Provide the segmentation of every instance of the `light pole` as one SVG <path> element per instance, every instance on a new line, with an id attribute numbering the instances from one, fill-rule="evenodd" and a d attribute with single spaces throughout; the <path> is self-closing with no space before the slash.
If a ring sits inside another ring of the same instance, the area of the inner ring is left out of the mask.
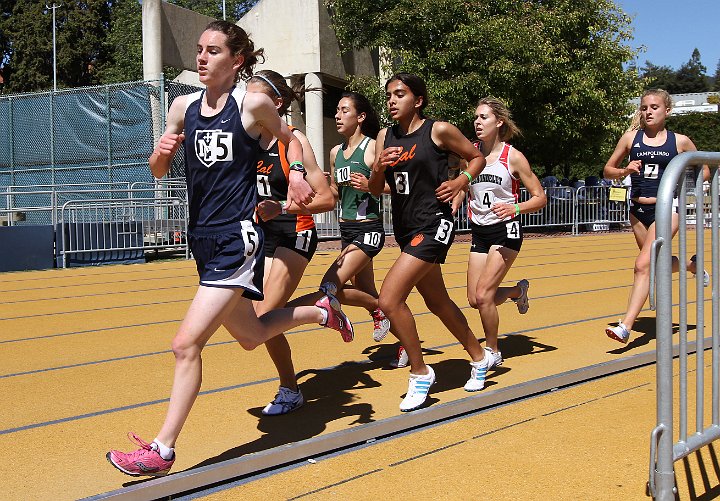
<path id="1" fill-rule="evenodd" d="M 222 6 L 223 20 L 226 20 L 226 5 L 225 0 L 222 1 Z"/>
<path id="2" fill-rule="evenodd" d="M 53 91 L 57 91 L 57 82 L 56 75 L 57 71 L 56 44 L 56 9 L 63 5 L 61 4 L 57 6 L 54 2 L 51 8 L 46 4 L 46 9 L 52 9 L 52 13 L 53 33 Z"/>

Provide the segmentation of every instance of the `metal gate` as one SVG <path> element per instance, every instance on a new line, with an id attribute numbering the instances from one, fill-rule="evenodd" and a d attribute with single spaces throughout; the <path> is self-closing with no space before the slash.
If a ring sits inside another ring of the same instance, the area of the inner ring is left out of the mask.
<path id="1" fill-rule="evenodd" d="M 674 462 L 720 438 L 720 352 L 719 305 L 720 281 L 718 208 L 720 152 L 687 152 L 679 155 L 671 161 L 664 173 L 659 188 L 656 209 L 656 239 L 653 243 L 651 266 L 650 303 L 652 308 L 656 303 L 657 409 L 657 424 L 651 435 L 649 485 L 650 494 L 658 500 L 673 500 L 677 491 L 674 478 Z M 673 198 L 678 193 L 677 209 L 679 216 L 678 245 L 680 263 L 687 257 L 687 225 L 689 221 L 697 222 L 696 229 L 696 255 L 698 271 L 694 284 L 696 291 L 696 338 L 694 343 L 688 343 L 687 336 L 688 325 L 687 272 L 681 265 L 678 286 L 679 316 L 679 346 L 673 346 L 673 329 L 672 228 Z M 688 434 L 688 352 L 694 349 L 696 354 L 695 381 L 695 431 Z M 679 356 L 677 427 L 678 437 L 673 437 L 675 428 L 673 404 L 673 366 L 674 350 Z M 702 265 L 709 247 L 711 254 L 711 295 L 703 285 Z M 706 347 L 711 342 L 711 390 L 708 395 L 704 379 Z M 711 340 L 705 339 L 705 309 L 707 300 L 711 301 L 712 315 L 711 326 Z M 709 196 L 704 193 L 702 170 L 694 166 L 709 164 L 711 171 Z M 710 402 L 712 406 L 712 423 L 705 424 L 705 404 Z M 686 174 L 690 178 L 691 194 L 686 191 Z M 705 228 L 708 217 L 711 229 L 709 240 Z"/>

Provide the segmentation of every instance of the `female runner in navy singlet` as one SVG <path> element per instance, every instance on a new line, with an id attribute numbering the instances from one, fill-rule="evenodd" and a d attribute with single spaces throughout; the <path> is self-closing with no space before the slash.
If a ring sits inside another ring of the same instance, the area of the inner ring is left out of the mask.
<path id="1" fill-rule="evenodd" d="M 484 387 L 485 377 L 491 355 L 486 353 L 469 327 L 466 317 L 448 295 L 440 267 L 444 262 L 454 237 L 454 222 L 450 203 L 461 189 L 466 188 L 485 166 L 485 157 L 454 125 L 425 118 L 423 111 L 429 102 L 425 81 L 416 75 L 401 73 L 390 78 L 385 85 L 388 110 L 396 125 L 380 131 L 377 141 L 376 157 L 369 183 L 370 192 L 379 196 L 386 182 L 390 185 L 394 234 L 402 252 L 385 277 L 380 292 L 379 305 L 391 321 L 393 332 L 399 339 L 407 354 L 410 366 L 409 389 L 400 405 L 401 412 L 419 408 L 424 402 L 435 379 L 433 368 L 424 363 L 416 323 L 406 301 L 412 289 L 416 287 L 430 311 L 438 317 L 463 346 L 471 358 L 471 375 L 465 386 L 466 391 L 478 391 Z M 448 180 L 448 156 L 451 151 L 467 162 L 467 168 L 453 181 Z"/>
<path id="2" fill-rule="evenodd" d="M 635 261 L 633 286 L 628 301 L 626 315 L 614 326 L 608 326 L 605 330 L 607 336 L 622 343 L 627 343 L 633 326 L 649 295 L 649 279 L 651 245 L 655 238 L 655 208 L 657 193 L 661 178 L 668 164 L 677 154 L 688 151 L 696 151 L 695 145 L 687 136 L 667 130 L 665 126 L 666 119 L 672 108 L 671 96 L 663 89 L 651 89 L 643 93 L 639 110 L 639 129 L 632 128 L 621 137 L 613 153 L 604 168 L 604 177 L 611 179 L 621 179 L 629 175 L 631 179 L 630 204 L 630 220 L 636 243 L 640 251 Z M 677 232 L 679 223 L 677 214 L 672 215 L 672 229 L 673 235 Z M 686 265 L 689 272 L 696 273 L 697 266 L 693 258 Z M 673 255 L 672 262 L 673 271 L 677 272 L 679 268 L 679 259 Z M 704 166 L 704 178 L 709 179 L 709 168 Z M 624 159 L 629 157 L 629 163 L 624 167 L 619 167 Z M 709 276 L 703 271 L 706 287 L 709 282 Z"/>
<path id="3" fill-rule="evenodd" d="M 302 146 L 279 116 L 272 100 L 263 93 L 245 93 L 234 86 L 238 76 L 249 77 L 263 50 L 254 50 L 254 45 L 242 28 L 225 21 L 212 21 L 201 35 L 197 45 L 196 63 L 200 80 L 206 87 L 204 91 L 174 99 L 168 114 L 166 129 L 149 161 L 152 174 L 158 179 L 167 174 L 176 151 L 184 143 L 189 204 L 188 241 L 196 261 L 201 283 L 172 343 L 175 360 L 175 371 L 170 400 L 164 422 L 156 438 L 150 444 L 131 432 L 130 437 L 141 448 L 128 453 L 112 450 L 106 454 L 111 464 L 126 474 L 157 476 L 166 474 L 175 461 L 174 446 L 200 389 L 202 376 L 201 352 L 210 338 L 221 325 L 247 350 L 251 350 L 284 331 L 303 324 L 316 323 L 338 330 L 346 341 L 352 340 L 352 326 L 344 315 L 332 307 L 338 301 L 325 296 L 314 305 L 275 310 L 258 317 L 253 308 L 252 300 L 262 300 L 263 254 L 263 231 L 252 221 L 256 203 L 256 166 L 262 133 L 266 130 L 286 145 L 290 162 L 302 168 Z M 291 173 L 288 197 L 296 205 L 305 206 L 312 201 L 312 190 L 298 170 Z"/>

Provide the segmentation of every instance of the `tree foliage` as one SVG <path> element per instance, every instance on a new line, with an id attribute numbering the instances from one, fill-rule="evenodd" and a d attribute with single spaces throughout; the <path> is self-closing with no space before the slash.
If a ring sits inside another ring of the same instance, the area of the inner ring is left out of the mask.
<path id="1" fill-rule="evenodd" d="M 6 39 L 3 56 L 0 63 L 5 80 L 4 92 L 19 92 L 50 89 L 53 81 L 52 10 L 47 8 L 45 3 L 32 0 L 20 0 L 13 3 L 11 14 L 0 21 L 0 31 Z M 90 85 L 95 82 L 94 73 L 97 64 L 106 58 L 104 39 L 110 22 L 110 4 L 103 0 L 87 0 L 82 2 L 74 1 L 63 2 L 56 10 L 57 81 L 59 87 Z"/>
<path id="2" fill-rule="evenodd" d="M 695 48 L 689 61 L 681 66 L 677 73 L 677 82 L 678 86 L 675 93 L 683 93 L 704 92 L 710 90 L 708 84 L 705 74 L 707 68 L 701 62 L 699 49 Z"/>
<path id="3" fill-rule="evenodd" d="M 720 151 L 720 113 L 688 113 L 681 115 L 670 115 L 667 120 L 667 125 L 668 129 L 689 136 L 699 151 Z"/>
<path id="4" fill-rule="evenodd" d="M 57 2 L 56 16 L 57 88 L 103 84 L 142 79 L 142 9 L 140 0 L 63 0 Z M 31 92 L 51 89 L 53 80 L 52 11 L 46 7 L 46 3 L 35 0 L 0 0 L 0 71 L 5 83 L 0 89 L 4 93 Z M 222 18 L 222 1 L 192 0 L 170 0 L 171 3 L 217 18 Z M 225 0 L 227 20 L 236 20 L 256 4 L 258 0 Z"/>
<path id="5" fill-rule="evenodd" d="M 610 1 L 532 0 L 520 2 L 509 0 L 490 0 L 483 2 L 468 2 L 464 0 L 332 0 L 327 2 L 337 35 L 344 48 L 381 47 L 389 49 L 392 55 L 391 70 L 416 73 L 427 81 L 431 95 L 428 113 L 433 117 L 451 121 L 469 133 L 475 104 L 482 96 L 493 95 L 506 100 L 525 136 L 517 142 L 539 171 L 548 173 L 557 170 L 566 175 L 584 170 L 596 171 L 602 163 L 601 157 L 627 126 L 630 110 L 628 100 L 639 93 L 640 83 L 635 70 L 623 70 L 623 63 L 631 61 L 636 53 L 624 43 L 630 39 L 630 19 Z"/>
<path id="6" fill-rule="evenodd" d="M 678 69 L 677 71 L 668 66 L 656 66 L 647 60 L 642 72 L 642 76 L 645 81 L 644 89 L 659 88 L 667 90 L 670 94 L 705 92 L 711 90 L 710 82 L 706 74 L 707 68 L 702 64 L 699 50 L 695 48 L 689 60 Z"/>

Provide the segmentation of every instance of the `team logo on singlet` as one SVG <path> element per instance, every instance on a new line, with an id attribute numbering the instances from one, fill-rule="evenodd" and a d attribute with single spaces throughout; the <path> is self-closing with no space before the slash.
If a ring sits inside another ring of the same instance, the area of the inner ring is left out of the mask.
<path id="1" fill-rule="evenodd" d="M 209 168 L 218 161 L 233 161 L 233 153 L 232 144 L 233 134 L 230 132 L 225 132 L 219 128 L 215 130 L 197 130 L 195 136 L 195 152 L 199 161 Z"/>
<path id="2" fill-rule="evenodd" d="M 424 235 L 421 233 L 417 233 L 412 239 L 410 244 L 413 248 L 420 244 L 424 239 Z"/>

